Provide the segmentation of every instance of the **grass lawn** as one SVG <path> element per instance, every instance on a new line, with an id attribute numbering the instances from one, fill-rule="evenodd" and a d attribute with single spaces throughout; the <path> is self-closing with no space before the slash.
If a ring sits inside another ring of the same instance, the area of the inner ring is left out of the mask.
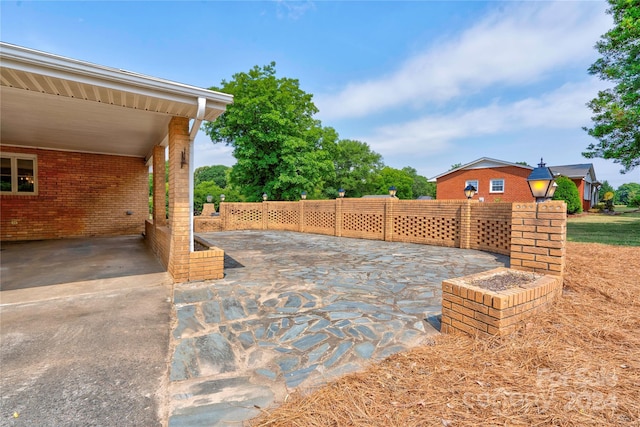
<path id="1" fill-rule="evenodd" d="M 568 217 L 567 226 L 567 241 L 600 243 L 613 245 L 640 246 L 640 212 L 626 212 L 618 215 L 594 214 L 576 217 Z"/>

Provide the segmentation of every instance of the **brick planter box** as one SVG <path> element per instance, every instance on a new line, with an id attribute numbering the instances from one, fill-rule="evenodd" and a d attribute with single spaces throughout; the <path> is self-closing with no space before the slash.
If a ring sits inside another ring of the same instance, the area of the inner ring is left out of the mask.
<path id="1" fill-rule="evenodd" d="M 458 278 L 448 279 L 442 282 L 442 309 L 441 332 L 446 333 L 461 331 L 469 334 L 485 336 L 494 335 L 507 335 L 513 332 L 517 326 L 530 317 L 548 308 L 551 302 L 562 293 L 562 276 L 542 276 L 506 268 L 498 268 L 488 271 Z M 479 280 L 488 279 L 494 276 L 507 274 L 532 278 L 527 283 L 501 290 L 492 291 L 471 283 Z"/>

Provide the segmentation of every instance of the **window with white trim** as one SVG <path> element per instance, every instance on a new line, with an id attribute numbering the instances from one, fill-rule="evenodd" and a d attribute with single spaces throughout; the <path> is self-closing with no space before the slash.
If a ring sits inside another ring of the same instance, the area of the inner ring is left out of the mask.
<path id="1" fill-rule="evenodd" d="M 0 192 L 3 194 L 28 195 L 33 195 L 37 194 L 37 156 L 29 154 L 7 153 L 0 153 Z"/>
<path id="2" fill-rule="evenodd" d="M 472 185 L 475 189 L 477 193 L 479 189 L 479 184 L 478 180 L 468 180 L 466 181 L 465 182 L 465 189 L 468 185 Z"/>
<path id="3" fill-rule="evenodd" d="M 504 179 L 494 179 L 490 180 L 490 193 L 503 193 L 505 184 Z"/>

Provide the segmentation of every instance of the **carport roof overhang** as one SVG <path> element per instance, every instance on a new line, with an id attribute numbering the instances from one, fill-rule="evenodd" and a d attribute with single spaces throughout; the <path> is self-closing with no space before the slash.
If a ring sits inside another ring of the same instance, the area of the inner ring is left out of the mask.
<path id="1" fill-rule="evenodd" d="M 21 146 L 48 149 L 118 155 L 148 158 L 154 145 L 167 145 L 168 122 L 175 116 L 193 119 L 192 138 L 202 120 L 214 121 L 234 99 L 231 95 L 113 68 L 103 66 L 0 42 L 0 140 L 3 146 Z"/>

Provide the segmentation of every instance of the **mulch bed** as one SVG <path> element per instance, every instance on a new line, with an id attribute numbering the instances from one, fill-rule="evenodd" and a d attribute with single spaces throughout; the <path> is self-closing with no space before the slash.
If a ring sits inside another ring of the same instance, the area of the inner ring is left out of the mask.
<path id="1" fill-rule="evenodd" d="M 366 371 L 348 375 L 317 389 L 294 392 L 279 407 L 265 410 L 261 416 L 251 421 L 252 426 L 486 426 L 640 426 L 640 279 L 640 248 L 568 242 L 564 284 L 564 295 L 545 313 L 523 326 L 511 336 L 479 339 L 462 335 L 441 335 L 432 344 L 390 357 L 369 367 Z"/>
<path id="2" fill-rule="evenodd" d="M 497 292 L 528 284 L 542 276 L 529 273 L 505 272 L 507 273 L 501 273 L 470 281 L 469 284 L 484 289 Z"/>

